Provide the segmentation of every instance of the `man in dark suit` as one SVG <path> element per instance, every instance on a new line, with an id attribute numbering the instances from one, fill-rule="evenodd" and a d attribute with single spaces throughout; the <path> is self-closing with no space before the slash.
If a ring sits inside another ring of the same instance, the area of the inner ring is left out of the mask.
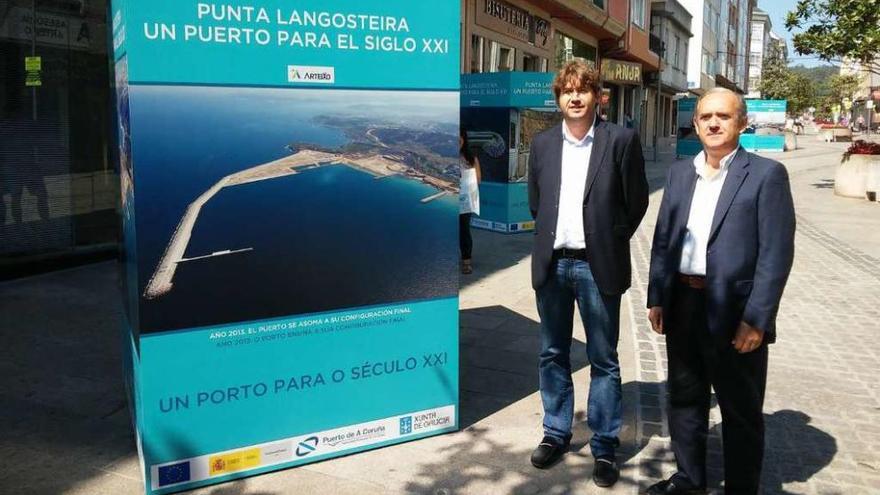
<path id="1" fill-rule="evenodd" d="M 654 331 L 666 335 L 668 362 L 668 411 L 670 434 L 678 471 L 672 477 L 648 488 L 651 495 L 691 494 L 706 493 L 706 444 L 710 404 L 710 386 L 714 388 L 722 416 L 726 494 L 755 494 L 759 491 L 764 435 L 762 410 L 767 374 L 768 344 L 775 340 L 775 318 L 793 260 L 795 216 L 787 173 L 783 164 L 749 153 L 739 147 L 739 136 L 748 123 L 743 96 L 719 87 L 706 92 L 698 101 L 694 116 L 695 128 L 705 149 L 695 158 L 677 162 L 670 168 L 653 240 L 648 295 L 649 320 Z"/>
<path id="2" fill-rule="evenodd" d="M 593 478 L 598 486 L 611 486 L 618 480 L 619 472 L 615 457 L 621 423 L 621 382 L 617 352 L 620 296 L 630 285 L 631 273 L 629 243 L 647 208 L 647 186 L 640 143 L 636 132 L 596 119 L 596 108 L 601 92 L 598 73 L 581 60 L 565 64 L 556 77 L 552 87 L 563 117 L 562 123 L 535 136 L 531 144 L 529 160 L 529 205 L 536 222 L 532 262 L 532 280 L 541 321 L 540 388 L 544 411 L 544 438 L 532 455 L 531 463 L 539 468 L 546 468 L 556 462 L 567 449 L 572 435 L 573 401 L 570 355 L 574 307 L 576 301 L 587 336 L 587 353 L 591 366 L 591 382 L 588 403 L 588 424 L 593 433 L 590 444 L 595 461 Z"/>

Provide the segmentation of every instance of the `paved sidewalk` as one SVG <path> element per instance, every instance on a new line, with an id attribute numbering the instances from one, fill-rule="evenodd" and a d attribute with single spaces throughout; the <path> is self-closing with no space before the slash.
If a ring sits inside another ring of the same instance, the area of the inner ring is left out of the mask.
<path id="1" fill-rule="evenodd" d="M 620 458 L 624 463 L 621 482 L 612 490 L 599 489 L 589 482 L 592 466 L 584 418 L 589 368 L 585 358 L 583 330 L 578 322 L 574 359 L 577 420 L 572 453 L 550 471 L 532 469 L 527 458 L 541 435 L 541 409 L 537 386 L 538 320 L 529 281 L 530 234 L 509 236 L 475 232 L 475 274 L 464 278 L 461 296 L 461 432 L 390 447 L 189 492 L 202 495 L 263 494 L 631 494 L 673 471 L 664 414 L 665 353 L 663 339 L 648 331 L 644 307 L 648 253 L 668 161 L 648 166 L 652 193 L 650 210 L 633 241 L 634 287 L 623 300 L 620 351 L 624 387 L 625 417 Z M 825 144 L 806 138 L 798 151 L 771 156 L 784 161 L 790 172 L 799 220 L 795 265 L 779 316 L 779 342 L 771 348 L 767 404 L 767 456 L 764 485 L 766 494 L 875 494 L 880 483 L 880 390 L 876 384 L 880 365 L 880 344 L 876 338 L 880 314 L 880 205 L 835 197 L 828 185 L 845 144 Z M 0 457 L 0 494 L 140 494 L 139 469 L 122 389 L 115 264 L 106 263 L 0 284 Z M 716 489 L 722 478 L 717 408 L 713 413 L 711 475 Z"/>

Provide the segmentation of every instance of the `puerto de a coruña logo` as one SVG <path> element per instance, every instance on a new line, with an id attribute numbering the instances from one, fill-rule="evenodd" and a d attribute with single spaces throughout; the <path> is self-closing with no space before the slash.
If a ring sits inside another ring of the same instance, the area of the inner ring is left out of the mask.
<path id="1" fill-rule="evenodd" d="M 308 455 L 315 451 L 319 442 L 318 436 L 312 436 L 301 441 L 298 445 L 296 451 L 296 455 L 299 457 L 303 457 Z"/>
<path id="2" fill-rule="evenodd" d="M 403 435 L 408 434 L 412 432 L 413 425 L 413 421 L 412 416 L 408 416 L 400 418 L 400 434 Z"/>

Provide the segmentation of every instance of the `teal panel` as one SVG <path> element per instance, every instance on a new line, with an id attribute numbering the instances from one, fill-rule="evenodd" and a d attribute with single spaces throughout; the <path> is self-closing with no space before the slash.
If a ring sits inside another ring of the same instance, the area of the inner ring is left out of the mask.
<path id="1" fill-rule="evenodd" d="M 740 143 L 742 147 L 748 151 L 758 152 L 759 151 L 784 151 L 785 140 L 784 136 L 770 136 L 750 134 L 744 134 L 740 136 Z"/>
<path id="2" fill-rule="evenodd" d="M 437 68 L 458 67 L 460 14 L 458 4 L 443 5 L 414 3 L 408 0 L 390 0 L 367 2 L 356 0 L 337 0 L 331 3 L 319 0 L 263 0 L 246 4 L 199 2 L 191 0 L 155 0 L 125 5 L 125 44 L 132 58 L 130 77 L 132 83 L 158 83 L 365 88 L 459 89 L 458 72 Z M 306 79 L 311 67 L 317 76 L 333 75 L 333 83 L 321 78 Z"/>
<path id="3" fill-rule="evenodd" d="M 494 73 L 462 74 L 461 79 L 461 107 L 500 107 L 523 108 L 556 108 L 555 97 L 551 89 L 554 73 L 526 72 L 500 72 Z"/>

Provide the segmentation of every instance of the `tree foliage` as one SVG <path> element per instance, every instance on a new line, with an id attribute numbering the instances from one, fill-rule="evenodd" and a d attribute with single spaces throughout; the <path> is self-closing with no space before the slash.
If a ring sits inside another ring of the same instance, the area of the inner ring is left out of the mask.
<path id="1" fill-rule="evenodd" d="M 790 114 L 798 114 L 817 103 L 816 96 L 816 87 L 813 81 L 803 73 L 795 72 L 787 66 L 786 62 L 778 48 L 771 46 L 763 62 L 759 89 L 763 99 L 783 99 L 788 101 L 787 110 Z"/>
<path id="2" fill-rule="evenodd" d="M 848 99 L 852 100 L 854 95 L 858 91 L 860 84 L 860 77 L 854 74 L 845 74 L 843 75 L 834 75 L 829 80 L 829 97 L 839 103 L 844 99 Z"/>
<path id="3" fill-rule="evenodd" d="M 795 115 L 800 114 L 816 104 L 816 90 L 812 81 L 806 75 L 790 72 L 789 77 L 789 93 L 787 98 L 788 102 L 788 112 Z"/>
<path id="4" fill-rule="evenodd" d="M 880 74 L 880 63 L 876 62 L 880 49 L 880 0 L 799 0 L 795 10 L 787 14 L 785 25 L 787 30 L 800 29 L 804 31 L 793 36 L 793 44 L 797 53 L 803 55 L 818 55 L 821 60 L 840 62 L 845 59 L 858 62 L 869 71 Z"/>
<path id="5" fill-rule="evenodd" d="M 763 61 L 761 72 L 761 80 L 758 88 L 762 95 L 762 98 L 769 99 L 787 99 L 789 91 L 789 84 L 790 72 L 784 59 L 775 44 L 771 44 L 768 48 L 768 52 Z"/>

